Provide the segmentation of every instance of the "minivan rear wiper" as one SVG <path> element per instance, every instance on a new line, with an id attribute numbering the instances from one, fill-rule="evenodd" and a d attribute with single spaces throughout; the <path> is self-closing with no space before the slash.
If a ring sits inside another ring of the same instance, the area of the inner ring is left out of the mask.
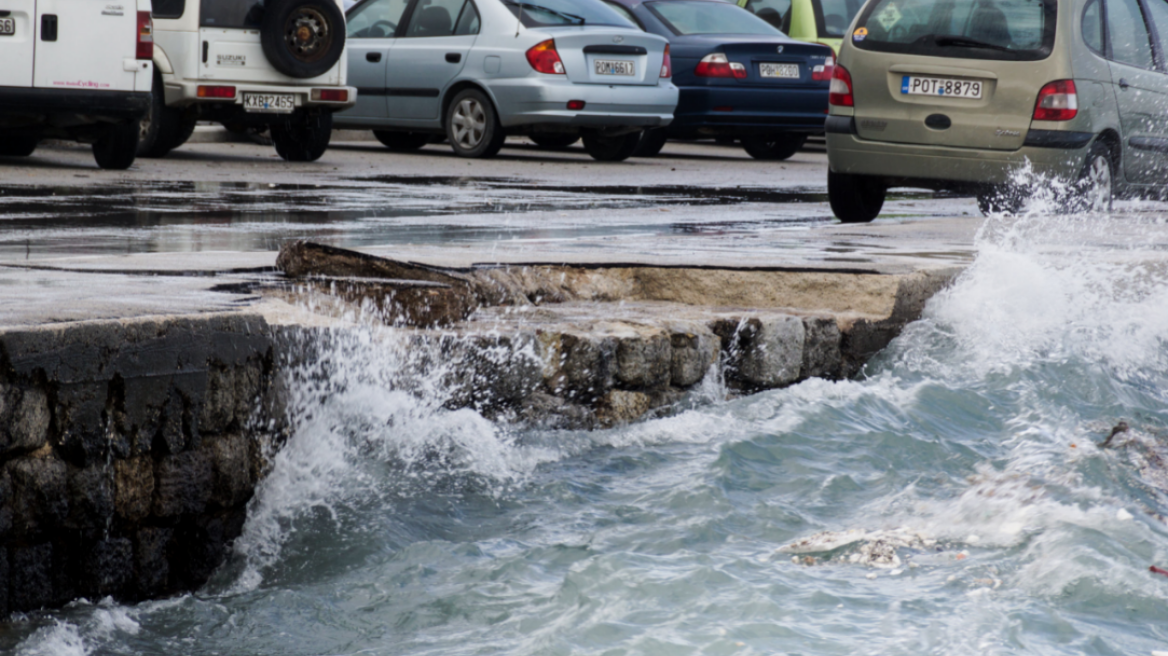
<path id="1" fill-rule="evenodd" d="M 996 50 L 1006 52 L 1014 52 L 1011 48 L 997 44 L 991 43 L 968 37 L 956 35 L 933 35 L 932 39 L 935 44 L 939 46 L 950 46 L 974 48 L 983 48 Z"/>

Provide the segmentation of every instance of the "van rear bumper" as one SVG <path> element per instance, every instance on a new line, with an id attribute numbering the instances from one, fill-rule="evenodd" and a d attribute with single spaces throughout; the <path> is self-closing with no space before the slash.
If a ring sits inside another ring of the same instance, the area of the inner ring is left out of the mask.
<path id="1" fill-rule="evenodd" d="M 67 114 L 111 119 L 136 120 L 145 115 L 150 107 L 151 97 L 150 92 L 108 91 L 81 89 L 55 89 L 0 87 L 0 113 L 27 115 Z"/>

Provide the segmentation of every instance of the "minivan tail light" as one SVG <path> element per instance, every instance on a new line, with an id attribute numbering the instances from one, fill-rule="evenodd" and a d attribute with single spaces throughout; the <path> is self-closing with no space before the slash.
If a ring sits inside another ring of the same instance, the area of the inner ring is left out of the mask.
<path id="1" fill-rule="evenodd" d="M 151 13 L 147 11 L 139 11 L 137 14 L 137 28 L 136 59 L 141 60 L 152 60 L 153 56 L 153 34 Z"/>
<path id="2" fill-rule="evenodd" d="M 837 106 L 854 107 L 854 102 L 852 80 L 850 75 L 846 68 L 840 65 L 834 65 L 829 91 L 829 104 Z"/>
<path id="3" fill-rule="evenodd" d="M 1075 118 L 1078 110 L 1077 91 L 1073 80 L 1059 80 L 1048 83 L 1039 91 L 1033 116 L 1033 120 L 1058 121 L 1066 121 Z"/>
<path id="4" fill-rule="evenodd" d="M 700 61 L 695 70 L 695 75 L 699 77 L 730 78 L 744 79 L 748 76 L 745 66 L 737 62 L 729 62 L 725 54 L 721 53 L 713 53 L 706 56 Z"/>
<path id="5" fill-rule="evenodd" d="M 664 51 L 664 56 L 660 74 L 660 78 L 670 78 L 672 75 L 672 69 L 670 49 L 670 45 L 666 43 Z"/>
<path id="6" fill-rule="evenodd" d="M 829 56 L 825 59 L 824 63 L 813 67 L 811 76 L 813 81 L 829 81 L 833 78 L 834 64 L 834 56 Z"/>
<path id="7" fill-rule="evenodd" d="M 540 73 L 565 75 L 565 69 L 556 49 L 554 39 L 548 39 L 537 44 L 526 51 L 526 57 L 533 69 Z"/>

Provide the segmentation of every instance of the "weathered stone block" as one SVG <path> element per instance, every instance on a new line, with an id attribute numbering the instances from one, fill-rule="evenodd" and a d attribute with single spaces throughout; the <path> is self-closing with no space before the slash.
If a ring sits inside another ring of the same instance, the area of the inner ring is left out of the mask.
<path id="1" fill-rule="evenodd" d="M 440 360 L 435 362 L 423 362 L 429 358 L 422 357 L 418 363 L 422 367 L 439 365 L 445 368 L 444 384 L 452 392 L 449 405 L 453 407 L 473 407 L 480 410 L 515 405 L 538 389 L 543 381 L 541 362 L 536 354 L 535 335 L 531 333 L 520 334 L 448 335 L 440 337 Z"/>
<path id="2" fill-rule="evenodd" d="M 59 445 L 61 456 L 78 466 L 84 466 L 92 462 L 104 461 L 108 444 L 103 414 L 106 410 L 109 390 L 107 381 L 83 381 L 72 383 L 61 383 L 57 389 L 56 421 L 59 431 Z"/>
<path id="3" fill-rule="evenodd" d="M 720 338 L 709 332 L 675 332 L 670 336 L 671 344 L 671 384 L 678 387 L 689 387 L 701 381 L 717 359 L 721 346 Z"/>
<path id="4" fill-rule="evenodd" d="M 28 539 L 37 537 L 45 531 L 60 526 L 67 513 L 66 466 L 64 462 L 51 457 L 23 457 L 7 462 L 5 467 L 10 477 L 12 489 L 13 533 L 19 538 Z"/>
<path id="5" fill-rule="evenodd" d="M 134 550 L 137 575 L 136 584 L 138 597 L 146 598 L 161 594 L 169 589 L 168 583 L 170 574 L 168 554 L 168 549 L 175 530 L 169 528 L 145 527 L 139 529 L 134 539 Z"/>
<path id="6" fill-rule="evenodd" d="M 70 467 L 67 473 L 68 501 L 69 516 L 65 524 L 67 527 L 83 529 L 105 527 L 114 513 L 114 483 L 115 471 L 113 466 L 104 464 L 82 468 Z"/>
<path id="7" fill-rule="evenodd" d="M 733 322 L 720 321 L 714 332 L 729 332 L 728 336 L 722 335 L 728 358 L 727 373 L 732 379 L 750 388 L 769 389 L 789 384 L 799 379 L 802 365 L 805 334 L 802 320 L 797 317 L 781 315 L 766 315 Z M 733 326 L 733 330 L 727 331 L 727 326 Z"/>
<path id="8" fill-rule="evenodd" d="M 117 514 L 127 521 L 136 522 L 144 518 L 150 513 L 154 490 L 154 462 L 149 456 L 141 456 L 133 459 L 114 461 L 115 477 L 115 509 Z"/>
<path id="9" fill-rule="evenodd" d="M 237 365 L 216 362 L 208 370 L 206 390 L 199 419 L 199 430 L 208 433 L 218 433 L 240 428 L 254 410 L 262 390 L 263 374 L 262 364 L 257 357 Z"/>
<path id="10" fill-rule="evenodd" d="M 249 444 L 243 434 L 233 434 L 209 441 L 204 447 L 209 452 L 212 465 L 212 480 L 210 502 L 220 507 L 229 508 L 242 505 L 251 497 L 253 490 L 251 475 L 251 466 Z"/>
<path id="11" fill-rule="evenodd" d="M 9 600 L 10 610 L 16 612 L 31 611 L 45 606 L 53 602 L 53 549 L 50 543 L 37 544 L 39 545 L 14 547 L 10 550 L 9 569 Z"/>
<path id="12" fill-rule="evenodd" d="M 610 427 L 629 423 L 639 419 L 652 409 L 652 400 L 649 394 L 642 392 L 619 390 L 611 390 L 597 403 L 596 418 L 603 427 Z"/>
<path id="13" fill-rule="evenodd" d="M 6 617 L 10 611 L 9 596 L 9 583 L 10 579 L 9 570 L 8 550 L 0 547 L 0 618 Z"/>
<path id="14" fill-rule="evenodd" d="M 616 379 L 624 388 L 639 389 L 651 389 L 669 385 L 672 363 L 671 340 L 664 331 L 656 331 L 641 330 L 639 335 L 619 338 L 616 356 Z"/>
<path id="15" fill-rule="evenodd" d="M 801 371 L 801 378 L 817 377 L 838 378 L 843 370 L 843 357 L 840 349 L 842 336 L 835 319 L 830 317 L 805 317 L 803 321 L 805 335 Z"/>
<path id="16" fill-rule="evenodd" d="M 171 547 L 171 579 L 186 589 L 193 589 L 203 585 L 226 557 L 229 544 L 241 533 L 246 514 L 242 508 L 219 515 L 200 517 L 190 522 L 185 522 L 177 529 Z"/>
<path id="17" fill-rule="evenodd" d="M 34 386 L 24 386 L 0 384 L 0 455 L 6 456 L 10 454 L 37 450 L 45 445 L 47 439 L 51 416 L 47 395 L 41 388 Z"/>
<path id="18" fill-rule="evenodd" d="M 92 598 L 98 598 L 110 595 L 121 595 L 132 580 L 134 566 L 133 559 L 133 546 L 130 540 L 122 538 L 114 538 L 98 541 L 90 546 L 81 558 L 80 567 L 81 580 L 79 587 L 79 594 Z"/>
<path id="19" fill-rule="evenodd" d="M 541 354 L 545 362 L 550 362 L 553 373 L 549 379 L 545 367 L 545 384 L 552 393 L 569 399 L 587 401 L 600 397 L 614 386 L 617 367 L 616 358 L 618 343 L 617 337 L 603 334 L 581 334 L 563 333 L 558 335 L 558 339 L 541 340 L 541 345 L 552 347 Z"/>
<path id="20" fill-rule="evenodd" d="M 212 492 L 213 470 L 209 454 L 204 450 L 186 452 L 176 455 L 167 457 L 156 463 L 153 514 L 159 517 L 171 517 L 184 514 L 200 513 L 205 509 Z"/>
<path id="21" fill-rule="evenodd" d="M 13 529 L 13 491 L 11 483 L 11 478 L 7 468 L 0 467 L 0 538 L 8 536 Z"/>
<path id="22" fill-rule="evenodd" d="M 591 409 L 580 404 L 573 403 L 557 396 L 541 392 L 536 392 L 523 400 L 518 409 L 518 419 L 528 427 L 548 430 L 561 429 L 585 429 L 593 427 L 595 420 Z"/>

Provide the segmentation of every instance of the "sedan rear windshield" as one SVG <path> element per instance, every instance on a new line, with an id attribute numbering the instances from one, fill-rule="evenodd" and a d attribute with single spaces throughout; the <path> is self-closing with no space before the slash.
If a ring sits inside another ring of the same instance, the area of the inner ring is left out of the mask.
<path id="1" fill-rule="evenodd" d="M 874 0 L 866 6 L 850 37 L 856 47 L 864 50 L 956 58 L 1010 60 L 1039 60 L 1049 56 L 1053 46 L 1057 13 L 1057 0 Z"/>
<path id="2" fill-rule="evenodd" d="M 704 1 L 671 0 L 663 2 L 646 3 L 650 10 L 668 27 L 677 35 L 714 34 L 740 34 L 773 36 L 782 34 L 778 29 L 749 11 L 732 4 Z"/>
<path id="3" fill-rule="evenodd" d="M 576 25 L 601 25 L 625 27 L 641 29 L 626 18 L 599 0 L 503 0 L 505 6 L 522 21 L 523 25 L 530 28 Z"/>

